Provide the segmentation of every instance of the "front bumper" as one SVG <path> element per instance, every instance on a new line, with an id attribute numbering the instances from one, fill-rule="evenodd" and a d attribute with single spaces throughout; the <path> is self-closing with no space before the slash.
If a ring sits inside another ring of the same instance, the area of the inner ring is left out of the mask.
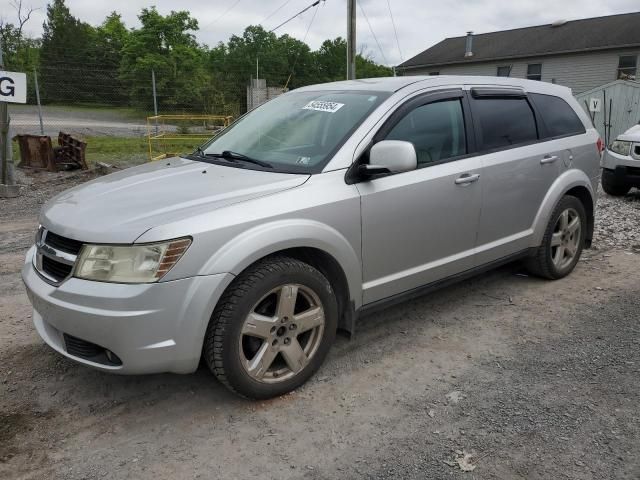
<path id="1" fill-rule="evenodd" d="M 635 157 L 622 155 L 612 152 L 607 149 L 604 154 L 601 163 L 603 170 L 603 175 L 611 175 L 615 181 L 619 183 L 625 183 L 632 186 L 640 187 L 640 159 L 636 159 Z"/>
<path id="2" fill-rule="evenodd" d="M 27 254 L 22 273 L 28 296 L 34 308 L 33 319 L 36 329 L 46 343 L 60 353 L 74 360 L 101 370 L 124 374 L 160 373 L 164 372 L 187 373 L 195 371 L 199 363 L 205 331 L 216 303 L 233 278 L 231 274 L 199 276 L 179 280 L 147 284 L 121 284 L 98 282 L 70 278 L 57 287 L 48 284 L 38 275 L 33 266 L 34 247 Z M 109 351 L 118 361 L 109 361 L 106 356 L 78 356 L 84 351 L 69 345 L 69 337 Z"/>

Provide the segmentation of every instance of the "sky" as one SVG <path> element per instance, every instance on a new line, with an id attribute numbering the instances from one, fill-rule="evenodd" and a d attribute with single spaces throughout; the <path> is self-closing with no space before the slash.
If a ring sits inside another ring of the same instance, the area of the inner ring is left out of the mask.
<path id="1" fill-rule="evenodd" d="M 549 23 L 561 19 L 568 20 L 639 11 L 638 0 L 526 0 L 443 0 L 439 1 L 417 0 L 357 0 L 357 46 L 376 61 L 388 65 L 397 65 L 445 38 L 465 35 L 467 31 L 481 33 Z M 73 15 L 90 24 L 97 25 L 112 11 L 120 12 L 127 26 L 134 27 L 139 24 L 137 16 L 142 8 L 155 5 L 160 13 L 166 14 L 173 10 L 188 10 L 199 22 L 200 30 L 195 34 L 199 42 L 210 45 L 226 40 L 233 34 L 241 34 L 248 24 L 261 24 L 270 30 L 311 4 L 314 0 L 183 0 L 179 2 L 172 0 L 66 0 Z M 308 28 L 306 42 L 315 50 L 325 39 L 346 36 L 346 0 L 327 0 L 275 31 L 278 35 L 286 33 L 303 41 Z M 24 6 L 37 9 L 24 28 L 29 36 L 41 36 L 48 0 L 22 0 Z M 15 22 L 15 12 L 11 5 L 15 0 L 0 0 L 0 17 L 6 21 Z M 392 13 L 398 35 L 396 39 L 389 9 Z"/>

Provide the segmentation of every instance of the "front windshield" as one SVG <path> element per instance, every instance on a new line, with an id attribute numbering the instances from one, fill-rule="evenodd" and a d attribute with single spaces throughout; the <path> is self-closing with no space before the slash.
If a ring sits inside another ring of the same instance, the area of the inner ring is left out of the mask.
<path id="1" fill-rule="evenodd" d="M 344 91 L 315 91 L 313 92 L 291 92 L 268 102 L 249 113 L 209 142 L 203 149 L 205 155 L 221 154 L 223 152 L 232 152 L 271 164 L 278 171 L 313 173 L 321 171 L 331 157 L 354 130 L 390 94 L 383 92 Z M 248 168 L 261 168 L 254 165 L 242 165 Z"/>

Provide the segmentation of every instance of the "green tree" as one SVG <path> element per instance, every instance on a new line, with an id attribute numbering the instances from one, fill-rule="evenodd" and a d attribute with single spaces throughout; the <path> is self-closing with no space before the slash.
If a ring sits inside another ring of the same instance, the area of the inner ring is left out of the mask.
<path id="1" fill-rule="evenodd" d="M 123 22 L 120 14 L 112 12 L 96 30 L 96 42 L 93 54 L 99 68 L 95 68 L 101 73 L 101 78 L 95 82 L 104 93 L 100 96 L 102 101 L 109 103 L 114 103 L 121 104 L 128 103 L 128 95 L 121 81 L 119 73 L 120 69 L 121 54 L 129 35 L 129 32 Z"/>
<path id="2" fill-rule="evenodd" d="M 97 49 L 97 35 L 94 28 L 72 16 L 64 0 L 55 0 L 47 6 L 47 19 L 43 25 L 42 45 L 40 50 L 40 73 L 42 89 L 42 97 L 44 101 L 68 102 L 95 102 L 97 98 L 108 93 L 108 85 L 103 85 L 101 72 L 97 72 L 90 67 L 96 65 Z M 101 88 L 96 87 L 99 80 Z"/>
<path id="3" fill-rule="evenodd" d="M 36 39 L 26 38 L 23 33 L 23 27 L 30 19 L 33 9 L 23 10 L 22 6 L 22 2 L 16 2 L 14 5 L 17 21 L 15 24 L 7 22 L 0 17 L 0 44 L 3 51 L 3 64 L 5 70 L 23 72 L 27 73 L 28 89 L 29 98 L 33 90 L 33 77 L 32 73 L 38 64 L 40 42 Z"/>
<path id="4" fill-rule="evenodd" d="M 325 82 L 335 81 L 344 79 L 346 74 L 346 52 L 347 46 L 345 38 L 338 37 L 332 40 L 326 40 L 316 53 L 320 81 Z M 387 76 L 391 76 L 393 72 L 391 68 L 375 63 L 371 58 L 366 57 L 361 53 L 356 56 L 356 78 L 369 78 Z"/>
<path id="5" fill-rule="evenodd" d="M 198 45 L 192 32 L 198 29 L 198 23 L 187 11 L 172 12 L 164 17 L 153 7 L 143 9 L 139 17 L 141 28 L 132 31 L 127 35 L 121 52 L 120 79 L 127 87 L 128 93 L 133 102 L 141 107 L 150 108 L 153 100 L 152 94 L 151 71 L 155 71 L 159 104 L 163 110 L 191 110 L 202 111 L 204 103 L 203 91 L 207 82 L 204 65 L 206 58 L 206 51 Z"/>
<path id="6" fill-rule="evenodd" d="M 262 26 L 248 26 L 241 36 L 232 35 L 227 44 L 220 44 L 209 52 L 208 68 L 211 81 L 210 88 L 217 93 L 218 97 L 224 97 L 227 106 L 231 106 L 238 111 L 243 111 L 246 106 L 246 87 L 251 79 L 257 75 L 271 86 L 291 89 L 317 82 L 315 59 L 308 45 L 288 35 L 278 37 L 275 33 L 266 31 Z"/>

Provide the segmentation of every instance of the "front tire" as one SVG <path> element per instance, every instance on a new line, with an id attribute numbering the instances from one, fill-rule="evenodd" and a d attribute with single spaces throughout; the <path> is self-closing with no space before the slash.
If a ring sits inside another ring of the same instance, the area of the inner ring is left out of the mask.
<path id="1" fill-rule="evenodd" d="M 612 196 L 622 196 L 626 195 L 629 191 L 631 187 L 626 183 L 622 181 L 616 179 L 613 173 L 607 170 L 603 170 L 601 180 L 601 184 L 604 191 L 608 194 Z"/>
<path id="2" fill-rule="evenodd" d="M 563 278 L 573 271 L 581 255 L 585 242 L 585 237 L 587 226 L 587 218 L 584 206 L 578 198 L 566 194 L 559 202 L 553 212 L 546 228 L 542 243 L 535 251 L 534 255 L 526 262 L 527 270 L 534 275 L 544 278 L 553 280 Z"/>
<path id="3" fill-rule="evenodd" d="M 209 368 L 224 385 L 236 393 L 247 398 L 264 399 L 282 395 L 300 386 L 310 378 L 323 362 L 335 338 L 338 316 L 337 302 L 330 283 L 317 269 L 296 259 L 284 256 L 273 256 L 259 261 L 236 278 L 228 288 L 213 313 L 204 341 L 203 355 Z"/>

